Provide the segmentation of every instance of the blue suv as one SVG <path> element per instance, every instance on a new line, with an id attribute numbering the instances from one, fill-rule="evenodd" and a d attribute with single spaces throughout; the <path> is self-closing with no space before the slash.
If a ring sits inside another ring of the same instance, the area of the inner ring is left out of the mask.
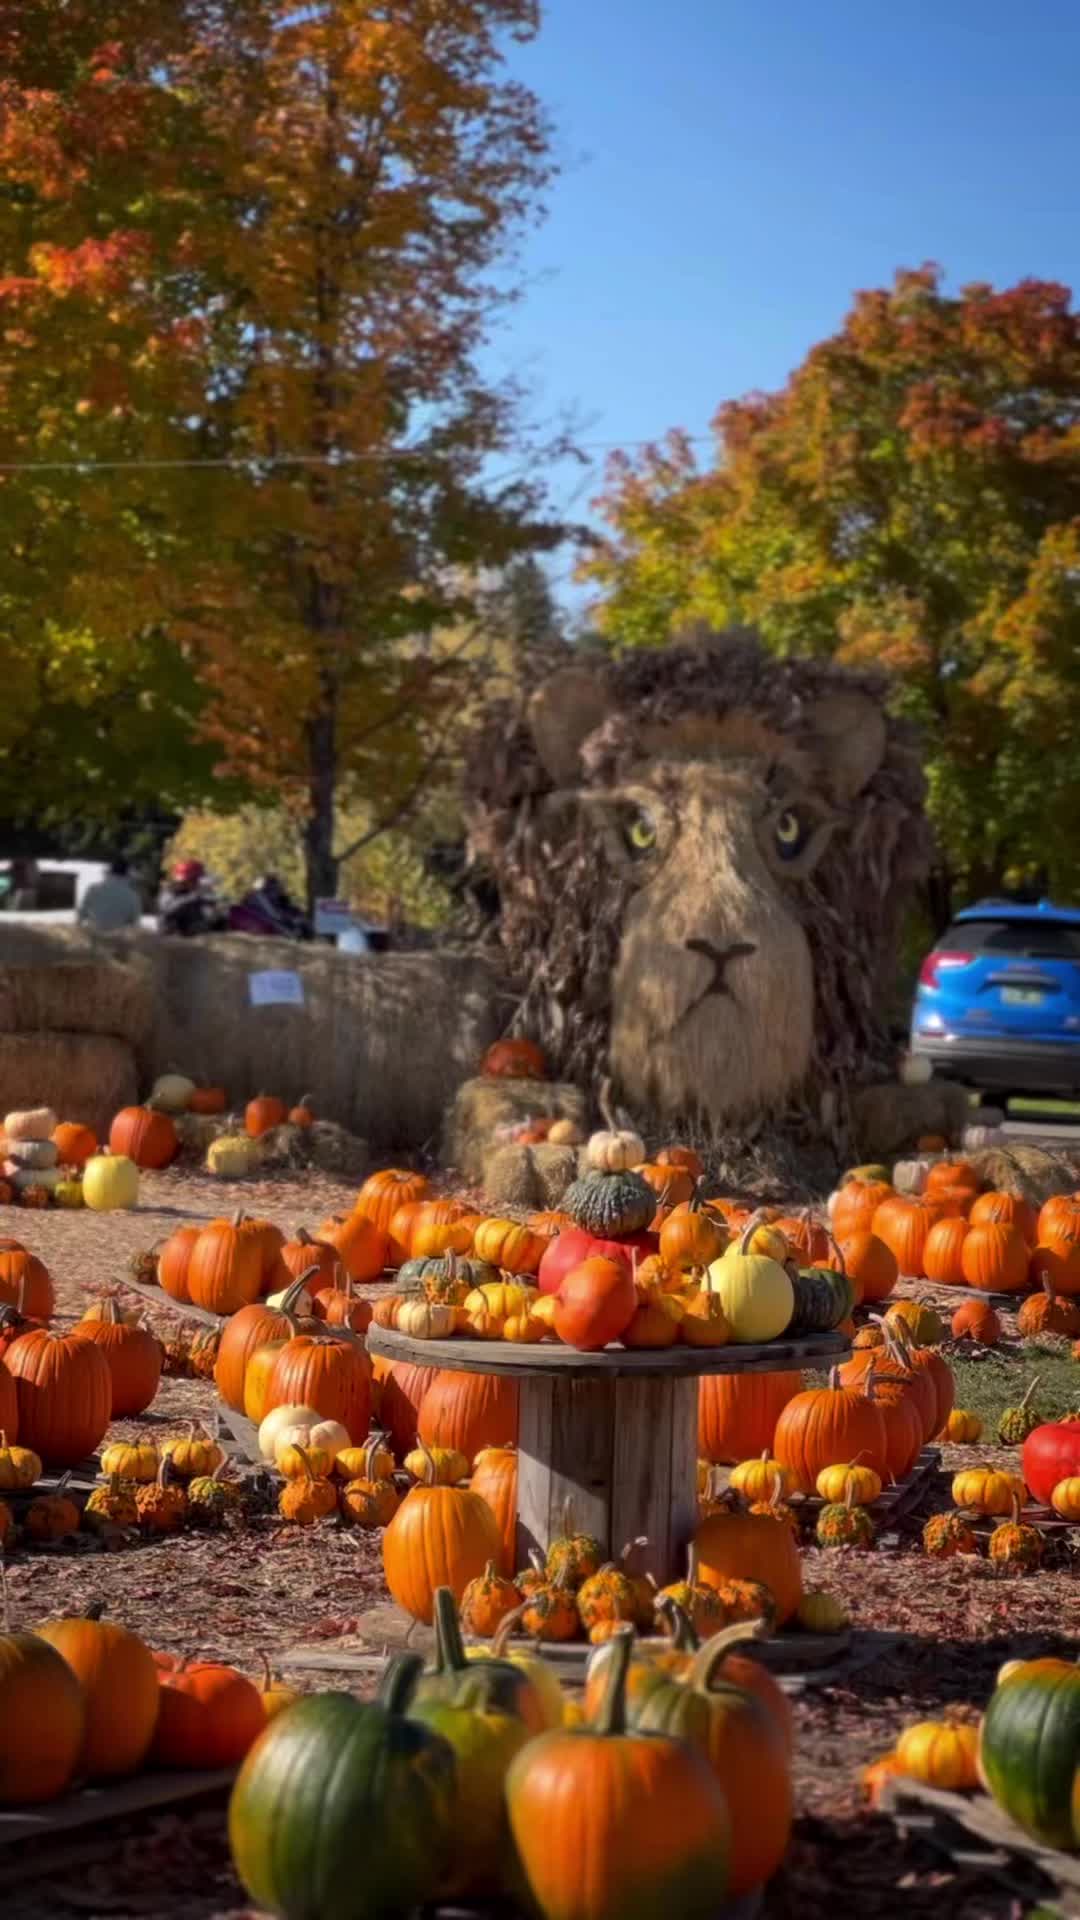
<path id="1" fill-rule="evenodd" d="M 999 1094 L 1080 1094 L 1080 912 L 1044 901 L 1031 906 L 991 898 L 961 912 L 921 966 L 910 1035 L 912 1052 L 930 1060 L 938 1073 Z"/>

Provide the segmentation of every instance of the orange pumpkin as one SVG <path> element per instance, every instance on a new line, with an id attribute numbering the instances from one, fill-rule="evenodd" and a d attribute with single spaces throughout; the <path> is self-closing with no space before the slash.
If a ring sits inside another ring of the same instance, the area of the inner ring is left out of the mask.
<path id="1" fill-rule="evenodd" d="M 692 1198 L 674 1207 L 662 1226 L 659 1239 L 659 1254 L 664 1264 L 680 1273 L 686 1273 L 696 1269 L 707 1269 L 723 1252 L 730 1238 L 727 1229 L 711 1211 Z"/>
<path id="2" fill-rule="evenodd" d="M 1029 1270 L 1031 1283 L 1036 1286 L 1045 1272 L 1057 1292 L 1064 1295 L 1080 1294 L 1080 1225 L 1076 1234 L 1053 1228 L 1048 1233 L 1032 1251 Z"/>
<path id="3" fill-rule="evenodd" d="M 159 1170 L 171 1164 L 179 1150 L 179 1140 L 173 1120 L 168 1114 L 146 1107 L 133 1106 L 122 1109 L 113 1120 L 109 1135 L 109 1149 L 112 1154 L 128 1157 L 141 1169 Z"/>
<path id="4" fill-rule="evenodd" d="M 705 1172 L 704 1163 L 696 1151 L 691 1148 L 679 1145 L 671 1145 L 660 1150 L 655 1156 L 654 1165 L 686 1169 L 694 1181 L 702 1180 Z"/>
<path id="5" fill-rule="evenodd" d="M 203 1229 L 193 1226 L 176 1228 L 162 1245 L 157 1257 L 157 1273 L 158 1283 L 164 1292 L 178 1302 L 189 1303 L 188 1276 L 192 1253 Z"/>
<path id="6" fill-rule="evenodd" d="M 151 1753 L 156 1764 L 169 1769 L 212 1770 L 238 1766 L 266 1725 L 266 1714 L 260 1692 L 253 1682 L 229 1666 L 206 1662 L 194 1662 L 156 1669 L 160 1685 L 158 1718 Z"/>
<path id="7" fill-rule="evenodd" d="M 416 1258 L 437 1257 L 448 1252 L 464 1255 L 471 1250 L 475 1230 L 474 1218 L 461 1203 L 453 1200 L 420 1201 L 411 1220 L 408 1232 L 408 1247 L 410 1256 Z"/>
<path id="8" fill-rule="evenodd" d="M 227 1104 L 226 1090 L 219 1086 L 204 1086 L 195 1088 L 188 1101 L 188 1111 L 197 1115 L 214 1116 L 225 1112 Z"/>
<path id="9" fill-rule="evenodd" d="M 780 1415 L 773 1438 L 773 1457 L 791 1473 L 793 1485 L 804 1494 L 813 1494 L 819 1473 L 829 1465 L 858 1458 L 862 1465 L 870 1467 L 884 1483 L 888 1476 L 888 1448 L 882 1414 L 864 1387 L 844 1387 L 835 1369 L 827 1386 L 804 1391 L 791 1400 Z"/>
<path id="10" fill-rule="evenodd" d="M 255 1301 L 263 1290 L 264 1268 L 264 1248 L 260 1232 L 253 1230 L 243 1214 L 238 1212 L 231 1220 L 220 1219 L 211 1222 L 201 1230 L 190 1254 L 187 1271 L 187 1287 L 191 1302 L 205 1310 L 228 1315 Z"/>
<path id="11" fill-rule="evenodd" d="M 164 1349 L 145 1326 L 129 1324 L 114 1298 L 101 1303 L 100 1312 L 92 1319 L 86 1318 L 78 1324 L 77 1331 L 81 1337 L 92 1340 L 104 1355 L 111 1378 L 111 1419 L 129 1418 L 141 1414 L 153 1401 L 160 1381 Z"/>
<path id="12" fill-rule="evenodd" d="M 158 1680 L 153 1658 L 141 1639 L 120 1624 L 92 1617 L 59 1619 L 42 1624 L 36 1632 L 62 1656 L 82 1686 L 86 1713 L 79 1770 L 93 1780 L 133 1773 L 141 1766 L 150 1748 L 158 1715 Z"/>
<path id="13" fill-rule="evenodd" d="M 783 1233 L 792 1251 L 802 1256 L 803 1264 L 827 1261 L 833 1251 L 832 1237 L 827 1226 L 815 1219 L 811 1210 L 807 1209 L 796 1216 L 782 1217 L 773 1223 L 777 1230 Z"/>
<path id="14" fill-rule="evenodd" d="M 920 1200 L 895 1194 L 879 1206 L 873 1216 L 872 1232 L 889 1247 L 897 1261 L 899 1274 L 909 1276 L 922 1275 L 925 1243 L 931 1229 L 944 1210 Z"/>
<path id="15" fill-rule="evenodd" d="M 244 1406 L 244 1384 L 248 1363 L 259 1348 L 277 1341 L 285 1342 L 300 1332 L 300 1326 L 296 1311 L 304 1283 L 298 1279 L 288 1291 L 285 1301 L 280 1308 L 272 1308 L 260 1300 L 242 1308 L 232 1316 L 223 1331 L 214 1368 L 214 1377 L 218 1392 L 225 1404 L 239 1412 Z"/>
<path id="16" fill-rule="evenodd" d="M 287 1104 L 279 1098 L 264 1094 L 260 1094 L 247 1103 L 244 1117 L 245 1131 L 251 1138 L 258 1138 L 273 1129 L 286 1123 L 288 1114 Z"/>
<path id="17" fill-rule="evenodd" d="M 381 1384 L 379 1400 L 379 1418 L 390 1439 L 395 1458 L 400 1464 L 416 1444 L 420 1408 L 426 1394 L 439 1374 L 437 1369 L 396 1361 L 391 1365 Z"/>
<path id="18" fill-rule="evenodd" d="M 280 1259 L 288 1274 L 294 1279 L 303 1274 L 307 1277 L 308 1288 L 313 1296 L 340 1286 L 345 1277 L 345 1270 L 337 1248 L 322 1240 L 314 1238 L 305 1228 L 299 1227 L 291 1240 L 284 1242 L 280 1250 Z"/>
<path id="19" fill-rule="evenodd" d="M 1014 1225 L 990 1222 L 970 1229 L 964 1241 L 961 1262 L 964 1280 L 968 1285 L 987 1292 L 1020 1292 L 1028 1287 L 1029 1253 L 1022 1234 Z"/>
<path id="20" fill-rule="evenodd" d="M 489 1263 L 506 1272 L 535 1275 L 548 1244 L 548 1237 L 509 1219 L 488 1217 L 476 1228 L 473 1240 L 473 1251 L 477 1259 Z"/>
<path id="21" fill-rule="evenodd" d="M 302 1096 L 298 1104 L 290 1108 L 288 1114 L 288 1123 L 303 1130 L 311 1127 L 315 1124 L 314 1097 L 308 1094 Z"/>
<path id="22" fill-rule="evenodd" d="M 388 1239 L 387 1264 L 397 1268 L 408 1258 L 407 1246 L 395 1239 L 391 1229 L 395 1214 L 403 1205 L 419 1202 L 429 1191 L 429 1182 L 423 1175 L 400 1169 L 384 1169 L 371 1174 L 361 1187 L 354 1210 L 370 1220 Z"/>
<path id="23" fill-rule="evenodd" d="M 48 1268 L 39 1258 L 14 1242 L 0 1252 L 0 1306 L 10 1305 L 34 1321 L 45 1322 L 51 1319 L 55 1305 L 53 1285 Z"/>
<path id="24" fill-rule="evenodd" d="M 471 1464 L 483 1448 L 516 1444 L 518 1435 L 518 1383 L 507 1376 L 439 1371 L 420 1404 L 417 1434 L 429 1447 L 442 1446 L 457 1449 Z"/>
<path id="25" fill-rule="evenodd" d="M 597 1256 L 585 1260 L 566 1275 L 557 1295 L 553 1318 L 555 1331 L 562 1342 L 585 1351 L 595 1351 L 620 1338 L 636 1311 L 636 1295 L 630 1270 L 624 1261 Z"/>
<path id="26" fill-rule="evenodd" d="M 938 1221 L 931 1229 L 926 1238 L 923 1255 L 923 1271 L 927 1279 L 937 1284 L 960 1287 L 964 1283 L 963 1248 L 970 1229 L 967 1219 L 962 1216 L 950 1216 Z"/>
<path id="27" fill-rule="evenodd" d="M 701 1376 L 699 1383 L 699 1422 L 698 1451 L 701 1457 L 715 1464 L 733 1464 L 771 1450 L 777 1421 L 788 1403 L 803 1390 L 802 1374 L 790 1371 Z"/>
<path id="28" fill-rule="evenodd" d="M 766 1515 L 756 1515 L 731 1508 L 721 1508 L 704 1519 L 696 1531 L 694 1544 L 697 1552 L 697 1578 L 704 1584 L 720 1590 L 730 1579 L 752 1580 L 768 1588 L 776 1604 L 777 1623 L 781 1625 L 796 1613 L 802 1594 L 801 1560 L 791 1529 Z"/>
<path id="29" fill-rule="evenodd" d="M 1002 1327 L 998 1315 L 986 1300 L 970 1299 L 962 1304 L 953 1315 L 949 1326 L 954 1338 L 970 1337 L 977 1345 L 996 1346 L 1001 1339 Z"/>
<path id="30" fill-rule="evenodd" d="M 315 1335 L 301 1334 L 288 1341 L 280 1353 L 272 1374 L 265 1410 L 282 1405 L 313 1407 L 326 1419 L 338 1420 L 348 1430 L 352 1444 L 361 1445 L 369 1432 L 372 1400 L 371 1363 L 361 1343 L 351 1335 L 328 1333 Z"/>
<path id="31" fill-rule="evenodd" d="M 1022 1196 L 1003 1192 L 989 1191 L 978 1196 L 971 1207 L 969 1218 L 973 1226 L 995 1223 L 1012 1225 L 1019 1230 L 1029 1248 L 1037 1243 L 1038 1220 L 1034 1209 Z"/>
<path id="32" fill-rule="evenodd" d="M 1073 1193 L 1068 1195 L 1054 1195 L 1047 1199 L 1040 1211 L 1037 1223 L 1037 1242 L 1041 1244 L 1058 1235 L 1080 1240 L 1080 1194 Z"/>
<path id="33" fill-rule="evenodd" d="M 3 1366 L 15 1382 L 17 1406 L 17 1432 L 20 1443 L 36 1452 L 46 1464 L 72 1468 L 97 1450 L 111 1420 L 113 1385 L 108 1363 L 96 1343 L 77 1332 L 62 1334 L 39 1328 L 20 1334 L 5 1351 Z"/>
<path id="34" fill-rule="evenodd" d="M 483 1497 L 493 1512 L 502 1542 L 502 1550 L 498 1564 L 503 1575 L 512 1576 L 516 1563 L 517 1509 L 517 1452 L 512 1446 L 484 1447 L 476 1457 L 469 1489 Z"/>
<path id="35" fill-rule="evenodd" d="M 933 1194 L 944 1188 L 966 1188 L 974 1195 L 978 1195 L 980 1183 L 977 1171 L 971 1163 L 961 1160 L 941 1160 L 934 1163 L 928 1170 L 926 1184 L 926 1193 Z"/>
<path id="36" fill-rule="evenodd" d="M 93 1129 L 80 1123 L 62 1122 L 53 1131 L 52 1138 L 62 1165 L 81 1167 L 98 1152 L 99 1144 Z"/>
<path id="37" fill-rule="evenodd" d="M 348 1216 L 333 1216 L 322 1224 L 317 1231 L 317 1238 L 336 1251 L 349 1277 L 358 1282 L 367 1282 L 380 1278 L 387 1261 L 387 1236 L 365 1216 L 355 1212 Z"/>
<path id="38" fill-rule="evenodd" d="M 489 1047 L 481 1062 L 480 1075 L 484 1077 L 544 1080 L 547 1076 L 547 1063 L 541 1048 L 528 1039 L 519 1037 L 501 1040 Z"/>
<path id="39" fill-rule="evenodd" d="M 459 1602 L 469 1582 L 482 1575 L 489 1561 L 498 1563 L 502 1549 L 499 1528 L 488 1502 L 474 1491 L 450 1486 L 416 1486 L 407 1494 L 383 1535 L 383 1564 L 387 1583 L 394 1601 L 414 1618 L 430 1624 L 433 1618 L 435 1592 L 447 1586 Z"/>
<path id="40" fill-rule="evenodd" d="M 898 1276 L 897 1260 L 891 1249 L 871 1231 L 860 1229 L 837 1241 L 843 1267 L 856 1289 L 857 1303 L 874 1303 L 888 1298 L 895 1286 Z"/>
<path id="41" fill-rule="evenodd" d="M 341 1327 L 361 1335 L 371 1323 L 373 1315 L 372 1304 L 356 1295 L 353 1289 L 352 1276 L 346 1278 L 344 1287 L 325 1289 L 315 1294 L 314 1301 L 314 1313 L 330 1327 Z"/>
<path id="42" fill-rule="evenodd" d="M 832 1229 L 838 1241 L 871 1230 L 875 1213 L 884 1202 L 894 1197 L 894 1189 L 887 1183 L 850 1180 L 840 1189 L 832 1207 Z"/>

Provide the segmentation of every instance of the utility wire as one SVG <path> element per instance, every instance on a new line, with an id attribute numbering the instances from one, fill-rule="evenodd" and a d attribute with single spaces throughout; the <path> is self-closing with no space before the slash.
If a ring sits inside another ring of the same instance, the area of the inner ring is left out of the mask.
<path id="1" fill-rule="evenodd" d="M 404 448 L 332 455 L 298 453 L 272 456 L 240 456 L 161 459 L 84 460 L 0 462 L 0 473 L 68 473 L 89 474 L 112 471 L 170 471 L 212 469 L 232 471 L 268 470 L 293 467 L 336 467 L 408 460 L 428 460 L 433 456 L 425 450 Z M 626 452 L 657 445 L 657 440 L 642 439 L 635 441 L 585 442 L 553 458 L 570 458 L 575 451 Z M 688 444 L 712 444 L 710 435 L 684 436 Z M 529 453 L 530 463 L 536 457 Z"/>

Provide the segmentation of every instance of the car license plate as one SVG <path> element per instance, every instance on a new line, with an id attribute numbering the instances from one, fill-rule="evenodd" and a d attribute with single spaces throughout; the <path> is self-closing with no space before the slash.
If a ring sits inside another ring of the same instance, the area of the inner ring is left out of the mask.
<path id="1" fill-rule="evenodd" d="M 1044 992 L 1037 988 L 1013 987 L 1002 987 L 1001 992 L 1002 1003 L 1006 1005 L 1025 1006 L 1034 1006 L 1041 1005 L 1045 998 Z"/>

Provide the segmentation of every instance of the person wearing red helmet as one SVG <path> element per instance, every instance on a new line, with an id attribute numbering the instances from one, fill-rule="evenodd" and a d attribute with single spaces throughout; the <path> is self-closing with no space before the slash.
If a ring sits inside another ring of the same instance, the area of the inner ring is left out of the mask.
<path id="1" fill-rule="evenodd" d="M 215 893 L 202 862 L 191 858 L 174 863 L 170 870 L 168 881 L 162 889 L 158 901 L 158 932 L 190 937 L 218 930 L 223 923 Z"/>

